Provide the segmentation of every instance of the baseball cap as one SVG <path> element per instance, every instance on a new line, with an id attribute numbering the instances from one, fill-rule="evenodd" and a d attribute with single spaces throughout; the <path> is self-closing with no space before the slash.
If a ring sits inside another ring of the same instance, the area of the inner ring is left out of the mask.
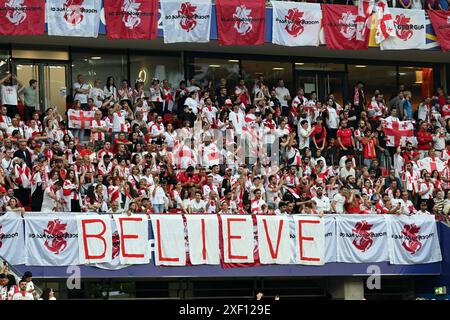
<path id="1" fill-rule="evenodd" d="M 232 105 L 232 103 L 231 99 L 227 99 L 226 101 L 225 99 L 225 105 Z"/>

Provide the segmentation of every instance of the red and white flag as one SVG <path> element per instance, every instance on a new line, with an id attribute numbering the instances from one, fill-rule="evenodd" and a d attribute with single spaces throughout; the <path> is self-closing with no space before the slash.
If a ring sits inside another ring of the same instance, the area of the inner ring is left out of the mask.
<path id="1" fill-rule="evenodd" d="M 46 10 L 48 31 L 48 35 L 53 36 L 94 37 L 92 38 L 97 38 L 99 29 L 100 19 L 101 2 L 96 0 L 47 0 L 46 5 Z"/>
<path id="2" fill-rule="evenodd" d="M 391 11 L 394 21 L 394 27 L 396 35 L 395 37 L 390 37 L 382 41 L 380 46 L 381 50 L 397 50 L 422 49 L 425 45 L 426 29 L 425 10 L 406 9 L 408 10 L 392 8 Z"/>
<path id="3" fill-rule="evenodd" d="M 249 1 L 243 0 L 217 0 L 216 5 L 217 17 L 218 39 L 220 45 L 262 45 L 265 41 L 265 0 L 259 0 Z"/>
<path id="4" fill-rule="evenodd" d="M 90 129 L 91 123 L 94 118 L 95 111 L 89 111 L 77 110 L 69 109 L 67 113 L 68 115 L 68 127 L 71 129 Z"/>
<path id="5" fill-rule="evenodd" d="M 427 157 L 423 159 L 418 161 L 418 166 L 420 171 L 425 170 L 430 173 L 431 173 L 436 170 L 440 173 L 443 172 L 446 167 L 446 163 L 438 158 L 437 157 L 433 158 L 429 157 Z"/>
<path id="6" fill-rule="evenodd" d="M 396 35 L 393 15 L 392 15 L 388 6 L 386 0 L 379 0 L 376 6 L 375 10 L 378 21 L 377 28 L 375 35 L 375 40 L 377 44 L 381 43 L 381 42 L 390 37 L 396 37 Z"/>
<path id="7" fill-rule="evenodd" d="M 375 3 L 375 0 L 360 0 L 358 3 L 358 14 L 356 18 L 356 39 L 360 41 L 363 41 L 367 30 L 369 26 L 371 17 Z"/>
<path id="8" fill-rule="evenodd" d="M 157 35 L 158 11 L 158 0 L 104 0 L 105 13 L 107 36 L 108 39 L 154 39 Z"/>
<path id="9" fill-rule="evenodd" d="M 360 41 L 356 39 L 356 19 L 358 15 L 358 7 L 347 5 L 329 5 L 321 4 L 322 9 L 323 19 L 322 24 L 324 29 L 326 46 L 330 49 L 345 50 L 362 50 L 368 48 L 369 36 L 368 32 L 365 33 L 364 39 Z"/>
<path id="10" fill-rule="evenodd" d="M 318 46 L 321 26 L 322 14 L 320 4 L 308 3 L 299 3 L 280 1 L 271 1 L 273 9 L 272 30 L 272 43 L 285 46 Z"/>
<path id="11" fill-rule="evenodd" d="M 164 33 L 164 42 L 167 43 L 192 42 L 202 43 L 211 41 L 210 40 L 211 12 L 212 8 L 211 0 L 194 0 L 181 2 L 178 0 L 161 0 L 161 16 Z"/>
<path id="12" fill-rule="evenodd" d="M 439 42 L 440 46 L 443 51 L 450 51 L 450 10 L 428 10 L 427 12 L 429 16 L 431 23 Z"/>
<path id="13" fill-rule="evenodd" d="M 382 119 L 382 127 L 385 134 L 387 138 L 386 145 L 390 147 L 405 146 L 406 142 L 410 142 L 414 144 L 412 145 L 417 145 L 417 140 L 414 134 L 414 125 L 413 121 L 396 121 L 388 118 L 386 119 Z"/>
<path id="14" fill-rule="evenodd" d="M 40 35 L 45 33 L 45 0 L 0 0 L 0 35 Z"/>

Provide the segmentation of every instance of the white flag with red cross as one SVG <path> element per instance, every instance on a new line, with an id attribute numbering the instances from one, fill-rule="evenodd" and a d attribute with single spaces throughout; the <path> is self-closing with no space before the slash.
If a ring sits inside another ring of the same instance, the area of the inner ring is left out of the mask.
<path id="1" fill-rule="evenodd" d="M 417 140 L 414 134 L 414 122 L 410 120 L 406 121 L 399 121 L 387 118 L 382 120 L 382 127 L 385 135 L 387 139 L 386 146 L 393 147 L 401 146 L 405 146 L 407 142 L 411 142 L 413 145 L 417 145 Z"/>
<path id="2" fill-rule="evenodd" d="M 91 125 L 91 123 L 94 118 L 95 111 L 91 111 L 75 110 L 71 109 L 67 111 L 68 115 L 68 127 L 71 129 L 90 129 Z"/>
<path id="3" fill-rule="evenodd" d="M 437 171 L 440 173 L 443 172 L 446 167 L 446 163 L 438 158 L 437 157 L 431 158 L 433 157 L 427 157 L 423 159 L 418 161 L 418 166 L 420 171 L 425 170 L 430 173 Z"/>

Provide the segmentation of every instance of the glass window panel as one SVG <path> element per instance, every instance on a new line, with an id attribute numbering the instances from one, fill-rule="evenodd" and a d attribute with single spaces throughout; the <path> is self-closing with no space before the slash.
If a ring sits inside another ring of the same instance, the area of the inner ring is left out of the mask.
<path id="1" fill-rule="evenodd" d="M 87 83 L 93 87 L 95 80 L 100 80 L 102 87 L 106 84 L 106 77 L 113 76 L 115 80 L 116 86 L 120 85 L 121 81 L 127 77 L 127 56 L 124 54 L 108 54 L 91 52 L 89 53 L 72 53 L 72 81 L 75 82 L 78 74 L 83 74 Z"/>
<path id="2" fill-rule="evenodd" d="M 9 52 L 8 50 L 0 50 L 0 74 L 2 77 L 8 72 L 9 68 L 9 63 L 10 59 Z"/>
<path id="3" fill-rule="evenodd" d="M 418 106 L 422 99 L 422 87 L 427 84 L 424 84 L 423 74 L 429 70 L 429 68 L 415 67 L 399 67 L 399 74 L 400 84 L 403 84 L 405 87 L 405 91 L 411 92 L 411 103 L 414 111 Z"/>
<path id="4" fill-rule="evenodd" d="M 296 70 L 305 70 L 324 71 L 345 71 L 345 64 L 324 63 L 310 63 L 296 62 L 295 65 Z"/>
<path id="5" fill-rule="evenodd" d="M 252 88 L 255 79 L 262 75 L 267 83 L 269 88 L 276 87 L 279 79 L 283 79 L 285 83 L 285 86 L 291 90 L 293 87 L 293 78 L 292 63 L 286 62 L 263 61 L 243 60 L 242 63 L 242 72 L 245 80 L 248 86 L 248 88 Z"/>
<path id="6" fill-rule="evenodd" d="M 144 81 L 144 86 L 147 91 L 150 86 L 152 78 L 158 78 L 162 83 L 162 80 L 168 80 L 171 87 L 178 87 L 178 83 L 184 78 L 183 74 L 183 70 L 180 57 L 175 56 L 173 57 L 147 56 L 139 55 L 132 55 L 130 58 L 130 67 L 131 81 L 133 82 L 138 79 Z"/>
<path id="7" fill-rule="evenodd" d="M 192 76 L 196 79 L 198 83 L 202 85 L 207 86 L 209 81 L 211 81 L 214 88 L 218 86 L 221 78 L 227 79 L 228 89 L 236 85 L 239 80 L 239 60 L 225 59 L 194 58 L 194 62 L 190 65 L 192 72 Z"/>
<path id="8" fill-rule="evenodd" d="M 362 81 L 365 85 L 366 101 L 372 98 L 375 90 L 379 90 L 384 96 L 386 102 L 389 98 L 394 95 L 397 90 L 396 73 L 396 66 L 365 65 L 348 65 L 349 96 L 353 96 L 354 86 L 358 81 Z"/>

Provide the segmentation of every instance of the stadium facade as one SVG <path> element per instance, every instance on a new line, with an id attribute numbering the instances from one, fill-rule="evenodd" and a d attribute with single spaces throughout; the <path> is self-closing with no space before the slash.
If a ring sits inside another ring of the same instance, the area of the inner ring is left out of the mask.
<path id="1" fill-rule="evenodd" d="M 450 92 L 450 54 L 441 51 L 429 24 L 427 28 L 427 50 L 382 51 L 378 48 L 370 48 L 364 51 L 330 50 L 324 47 L 282 47 L 271 44 L 271 24 L 266 24 L 266 42 L 264 46 L 221 47 L 217 42 L 217 32 L 214 22 L 211 29 L 211 43 L 164 44 L 161 28 L 157 40 L 125 40 L 107 41 L 105 34 L 103 18 L 98 39 L 84 38 L 37 36 L 0 37 L 0 74 L 13 71 L 24 83 L 33 78 L 40 82 L 40 101 L 42 110 L 55 105 L 61 112 L 65 112 L 66 96 L 71 94 L 71 83 L 82 73 L 91 84 L 99 78 L 104 86 L 107 76 L 113 76 L 118 84 L 123 79 L 142 79 L 148 87 L 152 78 L 168 79 L 174 89 L 181 79 L 196 78 L 200 83 L 217 82 L 223 77 L 233 84 L 241 77 L 250 83 L 261 74 L 272 85 L 281 77 L 293 94 L 301 86 L 308 93 L 315 90 L 321 99 L 331 91 L 339 101 L 343 102 L 352 95 L 353 85 L 358 81 L 364 81 L 369 95 L 377 88 L 389 96 L 402 83 L 412 91 L 416 106 L 423 96 L 434 95 L 433 88 L 441 87 Z M 35 267 L 17 266 L 18 271 L 32 270 L 36 280 L 45 287 L 52 286 L 60 297 L 103 298 L 102 292 L 112 291 L 127 292 L 136 297 L 155 298 L 199 298 L 216 297 L 251 298 L 257 290 L 262 290 L 269 296 L 279 294 L 285 297 L 347 298 L 378 297 L 412 298 L 419 293 L 431 292 L 434 286 L 450 285 L 449 274 L 450 228 L 440 223 L 441 243 L 443 262 L 424 265 L 394 266 L 384 263 L 375 265 L 380 268 L 384 285 L 380 291 L 368 291 L 364 287 L 369 265 L 363 264 L 353 265 L 334 263 L 321 267 L 293 266 L 272 266 L 230 269 L 226 270 L 213 266 L 173 268 L 160 268 L 153 265 L 135 266 L 115 271 L 81 266 L 83 281 L 81 290 L 67 290 L 66 279 L 70 274 L 65 267 Z M 267 7 L 267 21 L 271 20 L 272 10 Z M 211 21 L 215 21 L 215 9 Z"/>

